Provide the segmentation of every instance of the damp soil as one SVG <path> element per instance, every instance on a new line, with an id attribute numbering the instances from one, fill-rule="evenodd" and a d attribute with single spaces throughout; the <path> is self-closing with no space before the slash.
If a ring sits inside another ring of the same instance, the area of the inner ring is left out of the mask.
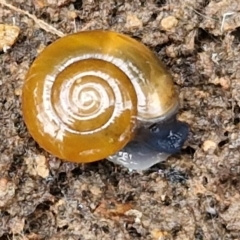
<path id="1" fill-rule="evenodd" d="M 40 239 L 107 240 L 134 239 L 149 240 L 170 239 L 183 240 L 194 239 L 199 240 L 240 239 L 240 8 L 239 0 L 199 0 L 195 1 L 149 0 L 97 0 L 14 0 L 8 1 L 0 0 L 0 24 L 19 27 L 19 33 L 15 40 L 0 51 L 0 240 L 18 239 L 31 240 Z M 142 42 L 152 49 L 166 65 L 171 73 L 176 87 L 179 92 L 181 105 L 178 117 L 188 123 L 191 129 L 188 140 L 179 154 L 169 157 L 167 161 L 158 164 L 144 172 L 130 172 L 124 168 L 113 164 L 105 160 L 89 164 L 76 164 L 62 161 L 44 151 L 31 137 L 27 131 L 22 117 L 21 102 L 21 91 L 26 73 L 33 61 L 45 47 L 63 35 L 79 31 L 95 29 L 107 29 L 124 33 Z"/>

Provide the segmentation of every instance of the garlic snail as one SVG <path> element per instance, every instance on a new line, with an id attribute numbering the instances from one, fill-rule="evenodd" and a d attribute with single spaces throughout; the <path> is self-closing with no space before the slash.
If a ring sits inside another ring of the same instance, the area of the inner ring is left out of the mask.
<path id="1" fill-rule="evenodd" d="M 85 163 L 106 159 L 131 169 L 144 170 L 159 162 L 164 160 L 171 154 L 178 152 L 184 144 L 188 134 L 188 125 L 177 120 L 176 116 L 179 106 L 179 100 L 171 77 L 162 63 L 145 45 L 125 35 L 109 31 L 95 30 L 97 31 L 86 31 L 69 35 L 59 39 L 45 48 L 41 54 L 37 57 L 30 68 L 23 86 L 22 99 L 23 115 L 26 126 L 32 136 L 39 145 L 47 151 L 63 160 Z"/>

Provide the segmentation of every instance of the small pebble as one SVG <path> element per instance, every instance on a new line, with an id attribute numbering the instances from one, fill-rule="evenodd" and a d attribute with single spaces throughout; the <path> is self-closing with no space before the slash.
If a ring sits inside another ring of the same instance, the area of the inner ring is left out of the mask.
<path id="1" fill-rule="evenodd" d="M 178 20 L 173 16 L 169 16 L 164 18 L 161 20 L 161 27 L 165 30 L 171 30 L 177 26 L 178 22 Z"/>
<path id="2" fill-rule="evenodd" d="M 4 24 L 0 24 L 0 51 L 6 52 L 7 50 L 11 48 L 11 46 L 15 43 L 20 32 L 20 28 L 16 26 L 8 25 Z"/>

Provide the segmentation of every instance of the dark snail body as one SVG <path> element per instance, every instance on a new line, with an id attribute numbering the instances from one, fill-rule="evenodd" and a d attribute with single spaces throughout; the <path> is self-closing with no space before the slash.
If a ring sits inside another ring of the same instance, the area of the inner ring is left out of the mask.
<path id="1" fill-rule="evenodd" d="M 189 128 L 187 124 L 176 120 L 177 119 L 173 119 L 169 124 L 169 122 L 161 123 L 157 123 L 148 129 L 141 129 L 141 138 L 142 140 L 148 147 L 160 152 L 166 152 L 164 153 L 174 154 L 180 151 L 184 143 L 187 138 L 189 130 Z"/>
<path id="2" fill-rule="evenodd" d="M 186 139 L 188 130 L 186 124 L 174 120 L 179 105 L 178 96 L 175 91 L 172 79 L 165 67 L 153 53 L 144 45 L 125 35 L 108 31 L 89 31 L 70 35 L 62 38 L 47 47 L 32 64 L 23 87 L 23 114 L 26 125 L 33 138 L 45 149 L 54 155 L 62 159 L 77 162 L 91 162 L 106 158 L 114 162 L 122 164 L 131 169 L 145 169 L 160 161 L 164 160 L 172 153 L 179 151 Z"/>
<path id="3" fill-rule="evenodd" d="M 176 120 L 175 116 L 174 116 L 166 122 L 158 122 L 153 125 L 149 127 L 142 127 L 138 129 L 135 136 L 133 140 L 128 143 L 123 149 L 116 154 L 109 157 L 108 159 L 113 162 L 123 165 L 131 169 L 144 170 L 165 159 L 172 154 L 175 154 L 179 152 L 187 138 L 189 132 L 189 128 L 187 124 Z"/>

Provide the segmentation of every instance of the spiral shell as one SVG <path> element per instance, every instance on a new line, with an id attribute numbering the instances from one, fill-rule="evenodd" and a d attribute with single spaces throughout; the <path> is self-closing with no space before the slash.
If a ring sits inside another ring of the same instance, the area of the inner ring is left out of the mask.
<path id="1" fill-rule="evenodd" d="M 90 162 L 105 158 L 119 151 L 134 137 L 135 129 L 142 125 L 162 120 L 173 115 L 178 107 L 178 98 L 171 77 L 158 59 L 147 47 L 135 40 L 122 34 L 106 31 L 87 31 L 69 35 L 58 40 L 44 49 L 32 65 L 27 75 L 23 88 L 22 102 L 23 108 L 23 116 L 27 127 L 31 135 L 43 148 L 59 158 L 76 162 Z"/>

